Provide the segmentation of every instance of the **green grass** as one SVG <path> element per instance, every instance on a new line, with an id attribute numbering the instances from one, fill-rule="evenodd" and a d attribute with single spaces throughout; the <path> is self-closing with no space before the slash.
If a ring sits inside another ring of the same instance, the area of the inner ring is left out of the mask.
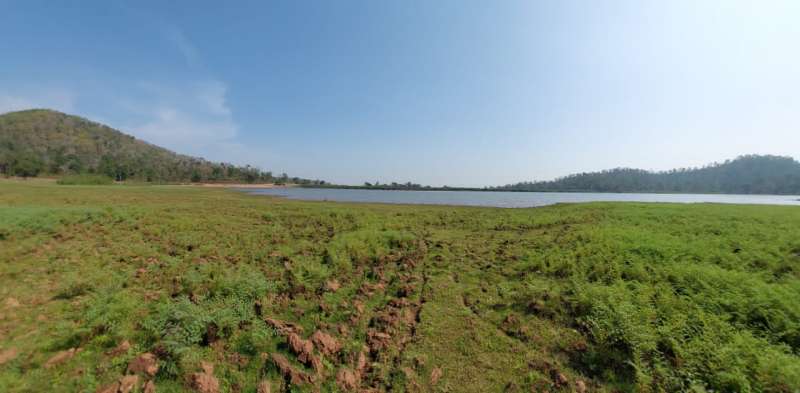
<path id="1" fill-rule="evenodd" d="M 204 361 L 213 363 L 222 392 L 255 392 L 258 382 L 270 381 L 273 391 L 340 391 L 335 379 L 339 369 L 354 369 L 364 348 L 368 367 L 361 376 L 361 387 L 382 391 L 574 391 L 581 381 L 591 391 L 686 391 L 797 392 L 800 380 L 800 208 L 767 206 L 600 203 L 517 209 L 351 204 L 293 201 L 246 195 L 227 190 L 174 186 L 124 186 L 62 187 L 46 182 L 1 181 L 0 186 L 0 356 L 12 348 L 18 355 L 0 365 L 0 392 L 91 392 L 124 376 L 129 361 L 144 351 L 157 354 L 160 369 L 154 380 L 159 393 L 191 391 L 191 377 Z M 321 361 L 323 370 L 312 385 L 290 386 L 269 356 L 282 353 L 298 371 L 315 374 L 289 347 L 286 336 L 264 321 L 270 318 L 298 325 L 304 340 L 317 330 L 331 334 L 343 348 L 336 355 L 323 355 L 318 345 L 313 352 Z M 44 365 L 55 353 L 71 348 L 82 349 L 72 358 L 49 369 Z M 133 347 L 116 357 L 108 352 L 126 339 Z M 431 384 L 433 370 L 442 370 L 437 384 Z M 334 280 L 341 285 L 335 292 L 326 288 Z M 384 343 L 376 333 L 390 335 Z"/>

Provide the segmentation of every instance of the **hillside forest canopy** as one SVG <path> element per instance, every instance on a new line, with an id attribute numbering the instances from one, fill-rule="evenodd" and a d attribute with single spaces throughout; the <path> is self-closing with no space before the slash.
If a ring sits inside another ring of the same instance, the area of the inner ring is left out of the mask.
<path id="1" fill-rule="evenodd" d="M 758 194 L 800 194 L 800 163 L 790 157 L 767 155 L 745 155 L 720 163 L 715 163 L 699 168 L 684 168 L 665 171 L 649 171 L 640 169 L 620 168 L 596 172 L 574 174 L 550 181 L 524 182 L 493 188 L 497 190 L 526 191 L 648 192 Z"/>
<path id="2" fill-rule="evenodd" d="M 77 174 L 100 174 L 117 181 L 131 180 L 160 183 L 179 182 L 221 182 L 325 184 L 321 181 L 290 177 L 286 174 L 277 175 L 249 165 L 243 166 L 208 161 L 204 159 L 175 153 L 169 150 L 148 143 L 109 127 L 83 118 L 45 109 L 34 109 L 0 115 L 0 174 L 7 176 L 31 177 L 42 176 L 61 176 Z"/>

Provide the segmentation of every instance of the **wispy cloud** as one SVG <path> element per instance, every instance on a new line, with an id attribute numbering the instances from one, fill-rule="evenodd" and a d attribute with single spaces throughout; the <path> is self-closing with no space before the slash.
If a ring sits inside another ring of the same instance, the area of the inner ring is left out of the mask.
<path id="1" fill-rule="evenodd" d="M 197 49 L 181 30 L 173 26 L 167 29 L 166 39 L 175 46 L 184 58 L 185 62 L 191 67 L 196 67 L 199 63 L 199 58 Z"/>
<path id="2" fill-rule="evenodd" d="M 23 94 L 0 91 L 0 113 L 4 113 L 28 109 L 39 108 L 53 109 L 65 112 L 73 112 L 75 105 L 75 96 L 71 91 L 56 89 L 51 89 L 53 90 L 28 92 Z"/>
<path id="3" fill-rule="evenodd" d="M 76 108 L 76 95 L 66 89 L 41 89 L 34 86 L 17 86 L 13 89 L 0 87 L 0 113 L 36 108 L 47 108 L 84 116 L 93 120 L 102 122 L 145 141 L 180 153 L 201 157 L 211 160 L 267 167 L 263 150 L 246 145 L 241 140 L 240 128 L 234 117 L 234 111 L 228 103 L 229 85 L 215 77 L 204 67 L 197 48 L 179 28 L 167 25 L 161 38 L 172 45 L 174 52 L 186 61 L 185 74 L 180 78 L 153 78 L 146 82 L 122 81 L 118 84 L 111 83 L 81 89 L 81 106 Z"/>
<path id="4" fill-rule="evenodd" d="M 220 116 L 231 116 L 232 113 L 226 102 L 227 86 L 222 82 L 211 80 L 199 84 L 199 88 L 197 92 L 197 96 L 198 100 L 205 104 L 212 114 Z"/>
<path id="5" fill-rule="evenodd" d="M 205 147 L 213 145 L 219 142 L 231 140 L 236 136 L 238 126 L 229 118 L 210 119 L 203 113 L 182 110 L 171 106 L 160 106 L 152 109 L 152 115 L 150 120 L 132 128 L 135 132 L 143 138 L 157 144 L 173 147 L 180 147 L 184 149 L 188 147 Z"/>
<path id="6" fill-rule="evenodd" d="M 125 103 L 129 111 L 136 113 L 139 120 L 126 125 L 125 130 L 142 139 L 178 152 L 199 156 L 212 160 L 254 165 L 262 162 L 260 153 L 247 147 L 238 140 L 239 127 L 233 117 L 233 113 L 226 101 L 227 85 L 216 80 L 207 80 L 184 86 L 167 86 L 148 83 L 140 84 L 140 88 L 144 93 L 143 99 Z"/>
<path id="7" fill-rule="evenodd" d="M 125 130 L 142 139 L 178 152 L 198 156 L 217 161 L 224 161 L 239 164 L 255 164 L 260 162 L 258 153 L 239 142 L 239 127 L 234 118 L 233 111 L 227 103 L 228 85 L 222 81 L 210 76 L 202 76 L 191 82 L 145 82 L 137 84 L 139 93 L 125 99 L 125 106 L 129 112 L 134 113 L 137 120 L 131 121 Z M 197 48 L 180 28 L 170 24 L 165 30 L 165 39 L 172 44 L 185 61 L 187 66 L 197 72 L 204 73 L 201 57 Z"/>

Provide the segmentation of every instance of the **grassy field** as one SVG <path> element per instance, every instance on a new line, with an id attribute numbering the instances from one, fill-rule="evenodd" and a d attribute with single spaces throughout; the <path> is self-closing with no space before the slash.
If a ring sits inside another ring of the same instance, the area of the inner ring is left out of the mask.
<path id="1" fill-rule="evenodd" d="M 300 202 L 251 196 L 227 190 L 176 186 L 70 186 L 30 181 L 0 181 L 0 392 L 116 392 L 137 384 L 136 390 L 164 392 L 401 391 L 483 392 L 578 391 L 686 391 L 797 392 L 800 387 L 800 207 L 599 203 L 528 209 L 505 209 Z"/>

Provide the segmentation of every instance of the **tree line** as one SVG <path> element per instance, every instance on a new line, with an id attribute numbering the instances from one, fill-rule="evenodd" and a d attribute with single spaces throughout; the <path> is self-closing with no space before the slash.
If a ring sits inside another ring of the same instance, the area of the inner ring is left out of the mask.
<path id="1" fill-rule="evenodd" d="M 595 172 L 573 174 L 550 181 L 524 182 L 491 188 L 495 190 L 520 191 L 611 192 L 706 193 L 751 194 L 800 194 L 800 163 L 790 157 L 767 155 L 744 155 L 735 159 L 698 168 L 683 168 L 666 171 L 648 171 L 640 169 L 620 168 Z"/>
<path id="2" fill-rule="evenodd" d="M 366 182 L 362 185 L 344 185 L 328 184 L 324 187 L 335 188 L 391 190 L 450 191 L 520 191 L 543 192 L 591 192 L 696 193 L 757 194 L 800 195 L 800 163 L 790 157 L 767 155 L 745 155 L 719 163 L 714 163 L 698 168 L 682 168 L 665 171 L 652 171 L 630 168 L 619 168 L 594 172 L 577 173 L 549 181 L 531 181 L 493 187 L 434 187 L 411 182 L 397 183 Z"/>

